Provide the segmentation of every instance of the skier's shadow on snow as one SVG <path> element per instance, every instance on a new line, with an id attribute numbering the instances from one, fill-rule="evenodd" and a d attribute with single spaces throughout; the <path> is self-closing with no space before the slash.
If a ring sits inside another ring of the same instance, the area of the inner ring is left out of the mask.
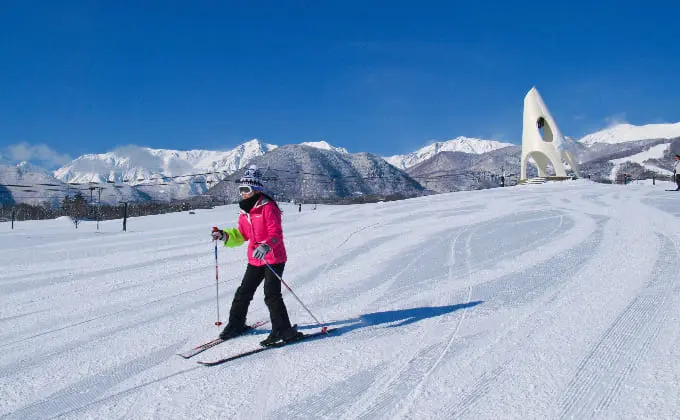
<path id="1" fill-rule="evenodd" d="M 445 315 L 460 310 L 476 306 L 484 302 L 482 301 L 467 302 L 469 303 L 435 307 L 424 307 L 378 312 L 361 315 L 359 317 L 335 321 L 324 324 L 330 327 L 338 327 L 334 334 L 344 334 L 358 329 L 386 324 L 383 328 L 394 328 L 401 327 L 429 318 Z M 301 330 L 318 328 L 318 325 L 307 325 L 297 327 Z"/>

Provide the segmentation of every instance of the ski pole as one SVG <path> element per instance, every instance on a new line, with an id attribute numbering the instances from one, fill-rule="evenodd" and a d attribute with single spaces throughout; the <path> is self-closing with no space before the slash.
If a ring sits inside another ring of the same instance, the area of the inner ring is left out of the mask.
<path id="1" fill-rule="evenodd" d="M 218 263 L 218 249 L 217 240 L 213 240 L 214 244 L 215 266 L 216 292 L 216 297 L 217 319 L 214 325 L 219 326 L 223 324 L 220 320 L 219 305 L 219 286 Z M 213 233 L 219 229 L 217 227 L 213 227 Z"/>
<path id="2" fill-rule="evenodd" d="M 322 327 L 322 333 L 326 332 L 328 327 L 322 325 L 319 321 L 307 307 L 298 297 L 282 278 L 271 266 L 271 265 L 265 262 L 266 265 L 271 271 L 281 282 L 294 297 L 316 322 L 320 326 Z"/>

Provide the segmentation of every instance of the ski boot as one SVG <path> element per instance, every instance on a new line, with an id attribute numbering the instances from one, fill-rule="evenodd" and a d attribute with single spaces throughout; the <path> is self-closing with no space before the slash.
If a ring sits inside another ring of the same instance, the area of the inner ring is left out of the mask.
<path id="1" fill-rule="evenodd" d="M 301 332 L 297 331 L 297 325 L 288 328 L 280 331 L 274 331 L 264 340 L 260 342 L 261 345 L 266 347 L 282 343 L 286 343 L 298 340 L 305 335 Z"/>
<path id="2" fill-rule="evenodd" d="M 219 339 L 226 340 L 237 337 L 247 331 L 249 328 L 246 324 L 240 325 L 228 324 L 220 334 Z"/>

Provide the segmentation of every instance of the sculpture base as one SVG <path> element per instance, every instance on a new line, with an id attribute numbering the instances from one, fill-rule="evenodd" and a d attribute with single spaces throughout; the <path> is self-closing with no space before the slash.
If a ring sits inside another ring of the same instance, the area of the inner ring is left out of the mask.
<path id="1" fill-rule="evenodd" d="M 519 181 L 519 185 L 532 184 L 542 184 L 548 182 L 554 182 L 561 181 L 574 180 L 578 177 L 570 176 L 548 176 L 546 177 L 540 177 L 521 179 Z"/>

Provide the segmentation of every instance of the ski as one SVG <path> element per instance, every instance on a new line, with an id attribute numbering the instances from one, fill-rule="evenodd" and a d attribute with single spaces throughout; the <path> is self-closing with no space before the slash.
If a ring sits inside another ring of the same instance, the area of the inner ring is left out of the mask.
<path id="1" fill-rule="evenodd" d="M 178 353 L 178 355 L 186 359 L 193 357 L 207 350 L 228 340 L 224 340 L 220 338 L 218 338 L 202 344 L 193 348 L 182 353 Z M 267 320 L 262 320 L 248 326 L 248 330 L 243 334 L 247 334 L 251 330 L 257 328 L 266 324 L 270 321 Z"/>
<path id="2" fill-rule="evenodd" d="M 325 326 L 323 330 L 313 333 L 304 335 L 298 339 L 293 341 L 277 343 L 266 347 L 260 347 L 242 352 L 228 357 L 213 361 L 198 361 L 199 364 L 206 366 L 214 366 L 245 357 L 265 351 L 290 345 L 312 338 L 324 336 L 338 329 L 336 328 L 327 329 Z"/>

